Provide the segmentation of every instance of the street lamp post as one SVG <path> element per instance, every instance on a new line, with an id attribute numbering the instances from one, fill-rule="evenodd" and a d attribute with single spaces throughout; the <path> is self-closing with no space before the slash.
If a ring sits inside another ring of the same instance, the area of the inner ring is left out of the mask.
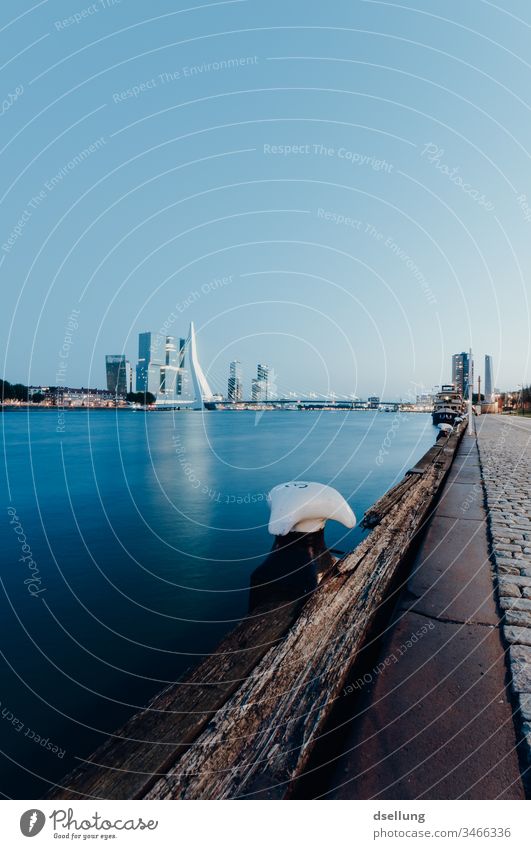
<path id="1" fill-rule="evenodd" d="M 473 436 L 472 408 L 472 404 L 473 386 L 471 378 L 472 360 L 472 350 L 470 347 L 469 352 L 469 362 L 468 366 L 469 370 L 468 381 L 468 435 Z"/>

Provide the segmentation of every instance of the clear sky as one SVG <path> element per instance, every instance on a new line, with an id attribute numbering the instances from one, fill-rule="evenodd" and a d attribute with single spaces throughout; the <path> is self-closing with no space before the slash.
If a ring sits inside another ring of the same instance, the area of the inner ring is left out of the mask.
<path id="1" fill-rule="evenodd" d="M 356 0 L 310 3 L 305 0 L 237 0 L 230 2 L 71 0 L 18 1 L 1 6 L 2 73 L 0 274 L 2 289 L 1 333 L 3 372 L 13 382 L 54 384 L 62 350 L 66 385 L 105 386 L 104 353 L 125 353 L 136 362 L 138 331 L 168 327 L 178 337 L 195 321 L 202 364 L 216 390 L 225 390 L 229 359 L 242 360 L 247 387 L 259 361 L 271 364 L 280 390 L 399 397 L 450 379 L 451 353 L 472 347 L 480 375 L 485 352 L 493 355 L 495 386 L 512 388 L 531 379 L 528 296 L 531 253 L 531 9 L 525 0 L 504 0 L 503 6 L 481 0 L 415 0 L 414 5 Z"/>

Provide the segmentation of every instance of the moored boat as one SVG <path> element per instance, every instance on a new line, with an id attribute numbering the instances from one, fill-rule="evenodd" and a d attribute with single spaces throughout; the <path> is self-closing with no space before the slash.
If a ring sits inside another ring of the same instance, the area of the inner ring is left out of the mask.
<path id="1" fill-rule="evenodd" d="M 463 417 L 466 411 L 464 402 L 460 392 L 456 390 L 453 384 L 448 385 L 443 385 L 440 392 L 435 396 L 434 407 L 432 414 L 433 425 L 437 425 L 445 423 L 453 426 L 458 418 Z"/>

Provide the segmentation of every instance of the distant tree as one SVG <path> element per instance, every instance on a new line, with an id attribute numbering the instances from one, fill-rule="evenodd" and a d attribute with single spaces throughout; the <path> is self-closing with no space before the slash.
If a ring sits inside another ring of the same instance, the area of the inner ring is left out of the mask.
<path id="1" fill-rule="evenodd" d="M 148 392 L 131 392 L 126 395 L 126 400 L 131 403 L 136 403 L 144 405 L 150 405 L 155 403 L 156 397 L 152 393 Z"/>
<path id="2" fill-rule="evenodd" d="M 7 381 L 2 380 L 0 383 L 0 396 L 2 401 L 15 399 L 21 401 L 28 401 L 28 388 L 24 385 L 19 383 L 15 384 L 11 384 Z"/>
<path id="3" fill-rule="evenodd" d="M 8 381 L 0 380 L 0 397 L 2 401 L 12 399 L 13 397 L 12 386 Z"/>
<path id="4" fill-rule="evenodd" d="M 22 384 L 18 383 L 12 386 L 14 398 L 19 401 L 27 402 L 29 395 L 28 391 L 28 387 Z"/>
<path id="5" fill-rule="evenodd" d="M 36 392 L 31 396 L 31 401 L 34 403 L 40 403 L 45 400 L 46 395 L 42 394 L 44 393 Z"/>

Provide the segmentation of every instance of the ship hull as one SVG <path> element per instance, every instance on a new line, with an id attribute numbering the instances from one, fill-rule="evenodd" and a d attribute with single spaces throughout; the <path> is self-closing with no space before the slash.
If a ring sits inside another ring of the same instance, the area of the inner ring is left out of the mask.
<path id="1" fill-rule="evenodd" d="M 432 414 L 432 420 L 434 425 L 437 425 L 445 423 L 449 424 L 453 426 L 456 420 L 461 414 L 457 411 L 449 409 L 441 409 L 439 410 L 434 410 Z"/>

